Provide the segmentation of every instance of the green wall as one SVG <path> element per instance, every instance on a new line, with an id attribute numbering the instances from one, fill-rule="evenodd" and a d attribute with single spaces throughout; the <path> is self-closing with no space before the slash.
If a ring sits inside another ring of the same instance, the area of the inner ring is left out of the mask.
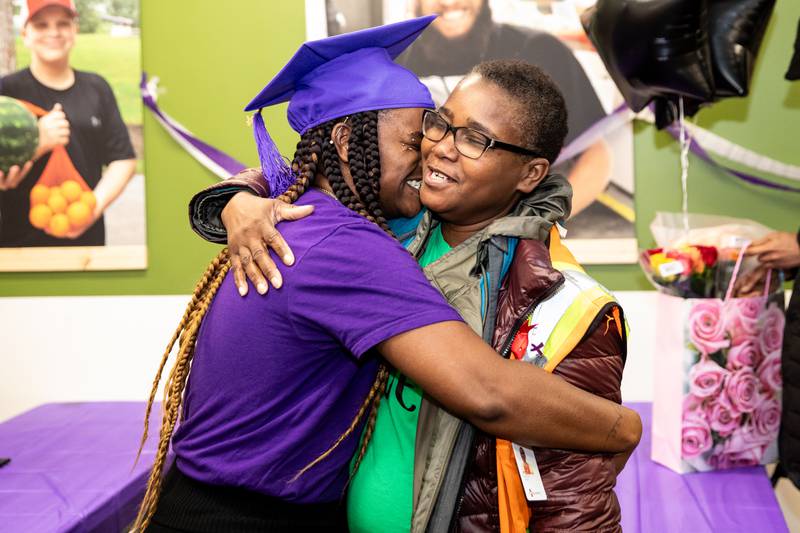
<path id="1" fill-rule="evenodd" d="M 250 165 L 257 164 L 250 128 L 246 126 L 243 107 L 281 67 L 305 37 L 303 2 L 266 2 L 262 0 L 240 0 L 225 5 L 208 0 L 142 0 L 142 66 L 149 75 L 157 75 L 164 90 L 159 99 L 161 107 L 203 139 Z M 202 242 L 187 226 L 187 202 L 194 192 L 217 180 L 177 145 L 148 113 L 144 113 L 149 267 L 146 271 L 0 274 L 0 296 L 138 294 L 187 294 L 218 247 Z M 800 166 L 800 150 L 796 149 L 800 132 L 800 83 L 791 84 L 782 78 L 791 55 L 800 9 L 800 2 L 779 0 L 765 39 L 749 98 L 723 101 L 698 114 L 697 123 L 744 146 L 785 162 Z M 800 223 L 800 196 L 747 186 L 692 159 L 690 174 L 690 209 L 694 211 L 748 217 L 778 229 L 795 231 Z M 666 134 L 642 123 L 635 126 L 637 235 L 643 245 L 651 245 L 648 225 L 657 210 L 680 210 L 680 171 L 676 143 Z M 589 271 L 613 290 L 649 289 L 637 265 L 596 266 Z M 296 137 L 286 124 L 284 105 L 264 112 L 264 117 L 283 153 L 292 153 Z"/>

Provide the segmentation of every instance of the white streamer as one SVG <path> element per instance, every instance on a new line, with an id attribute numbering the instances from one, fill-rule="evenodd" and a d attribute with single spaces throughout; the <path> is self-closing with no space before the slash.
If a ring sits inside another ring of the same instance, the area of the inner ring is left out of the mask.
<path id="1" fill-rule="evenodd" d="M 800 166 L 793 165 L 765 156 L 722 137 L 693 123 L 687 123 L 685 126 L 690 133 L 692 138 L 707 152 L 721 157 L 733 163 L 737 163 L 750 169 L 795 181 L 800 181 Z M 655 117 L 650 108 L 646 107 L 633 118 L 651 124 L 655 124 Z"/>
<path id="2" fill-rule="evenodd" d="M 155 113 L 151 114 L 162 126 L 169 135 L 185 150 L 204 167 L 221 179 L 226 179 L 231 176 L 230 172 L 218 164 L 206 154 L 199 150 L 178 133 L 178 130 L 186 134 L 191 135 L 188 129 L 161 109 L 161 112 L 167 120 Z M 158 76 L 154 76 L 148 80 L 146 91 L 148 95 L 152 97 L 154 101 L 157 101 L 159 90 L 158 84 L 159 80 Z"/>
<path id="3" fill-rule="evenodd" d="M 689 229 L 688 192 L 689 153 L 691 144 L 691 139 L 688 135 L 686 124 L 686 118 L 684 112 L 684 102 L 682 96 L 679 99 L 679 125 L 680 129 L 679 133 L 680 151 L 681 177 L 682 199 L 682 209 L 684 229 L 688 235 Z"/>
<path id="4" fill-rule="evenodd" d="M 692 136 L 707 152 L 716 154 L 730 161 L 764 173 L 792 180 L 800 181 L 800 167 L 778 161 L 741 146 L 710 131 L 693 124 L 686 124 Z"/>

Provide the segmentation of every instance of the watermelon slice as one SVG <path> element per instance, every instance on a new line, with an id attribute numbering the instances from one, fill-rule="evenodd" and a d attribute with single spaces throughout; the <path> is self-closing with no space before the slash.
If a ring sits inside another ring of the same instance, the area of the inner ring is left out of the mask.
<path id="1" fill-rule="evenodd" d="M 32 158 L 38 145 L 38 129 L 37 118 L 21 103 L 17 100 L 6 96 L 0 96 L 0 171 L 7 172 L 10 167 L 16 165 L 22 166 L 26 162 Z"/>

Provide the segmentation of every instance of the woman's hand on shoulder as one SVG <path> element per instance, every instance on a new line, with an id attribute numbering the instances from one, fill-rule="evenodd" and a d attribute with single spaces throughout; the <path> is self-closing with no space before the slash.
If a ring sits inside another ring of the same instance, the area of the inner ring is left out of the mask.
<path id="1" fill-rule="evenodd" d="M 260 294 L 266 294 L 270 284 L 277 289 L 282 285 L 282 276 L 268 253 L 271 248 L 286 266 L 291 266 L 294 262 L 294 256 L 291 249 L 275 226 L 282 221 L 298 220 L 313 213 L 313 206 L 294 206 L 276 199 L 262 198 L 244 191 L 233 196 L 221 213 L 221 218 L 228 235 L 228 244 L 235 282 L 240 294 L 244 297 L 248 291 L 247 278 Z"/>

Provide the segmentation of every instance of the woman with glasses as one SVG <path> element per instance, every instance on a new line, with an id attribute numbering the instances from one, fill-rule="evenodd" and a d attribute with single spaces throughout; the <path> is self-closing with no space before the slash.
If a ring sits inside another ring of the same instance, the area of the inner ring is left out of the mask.
<path id="1" fill-rule="evenodd" d="M 484 242 L 489 235 L 506 237 L 488 240 L 489 244 L 514 250 L 501 256 L 512 264 L 499 289 L 487 289 L 482 300 L 490 300 L 496 293 L 500 301 L 494 321 L 494 346 L 508 356 L 542 366 L 584 389 L 619 403 L 622 371 L 626 352 L 626 332 L 620 305 L 582 271 L 557 243 L 559 235 L 540 220 L 561 223 L 570 214 L 569 188 L 560 176 L 548 175 L 549 165 L 558 157 L 566 131 L 566 111 L 562 97 L 549 78 L 537 68 L 514 60 L 480 63 L 460 84 L 438 111 L 425 111 L 423 121 L 421 202 L 431 212 L 423 218 L 416 239 L 431 243 L 444 242 L 451 247 L 450 254 L 469 247 L 476 238 Z M 615 531 L 620 529 L 620 508 L 613 490 L 617 473 L 623 464 L 604 454 L 586 454 L 539 448 L 531 452 L 539 467 L 547 500 L 526 503 L 530 511 L 522 516 L 510 511 L 519 500 L 518 484 L 508 484 L 508 476 L 497 475 L 504 457 L 510 456 L 508 446 L 480 432 L 472 441 L 465 467 L 451 460 L 445 481 L 454 480 L 460 488 L 439 497 L 439 507 L 453 506 L 453 516 L 447 517 L 456 530 L 471 531 L 530 527 L 530 531 Z M 554 338 L 571 338 L 559 347 Z M 478 243 L 476 257 L 492 252 L 484 252 Z M 351 498 L 358 482 L 354 479 Z"/>
<path id="2" fill-rule="evenodd" d="M 469 127 L 454 127 L 448 123 L 446 118 L 439 112 L 431 110 L 423 110 L 423 137 L 436 143 L 440 141 L 449 133 L 453 133 L 456 151 L 471 159 L 478 159 L 489 149 L 501 149 L 524 155 L 534 156 L 538 155 L 536 151 L 494 139 L 476 129 Z"/>
<path id="3" fill-rule="evenodd" d="M 539 366 L 592 393 L 619 403 L 621 374 L 626 350 L 626 331 L 620 307 L 611 295 L 584 273 L 559 242 L 558 226 L 570 213 L 571 188 L 563 177 L 548 173 L 562 146 L 567 129 L 564 99 L 553 83 L 540 69 L 519 61 L 482 62 L 459 84 L 439 111 L 423 111 L 421 152 L 422 170 L 421 202 L 426 207 L 413 234 L 403 242 L 424 268 L 427 277 L 459 312 L 463 319 L 504 357 Z M 351 531 L 437 531 L 450 529 L 468 531 L 567 530 L 618 531 L 621 511 L 613 492 L 614 481 L 628 454 L 581 453 L 539 448 L 523 452 L 538 463 L 547 501 L 526 502 L 527 491 L 513 465 L 515 444 L 492 437 L 442 411 L 413 380 L 392 369 L 367 449 L 348 488 L 348 520 Z M 544 399 L 542 391 L 532 391 L 518 406 L 525 409 Z M 242 239 L 244 228 L 230 226 L 230 240 Z M 232 222 L 238 204 L 231 201 L 224 219 Z M 535 416 L 547 416 L 547 408 L 542 405 Z M 260 240 L 248 249 L 264 247 Z"/>

